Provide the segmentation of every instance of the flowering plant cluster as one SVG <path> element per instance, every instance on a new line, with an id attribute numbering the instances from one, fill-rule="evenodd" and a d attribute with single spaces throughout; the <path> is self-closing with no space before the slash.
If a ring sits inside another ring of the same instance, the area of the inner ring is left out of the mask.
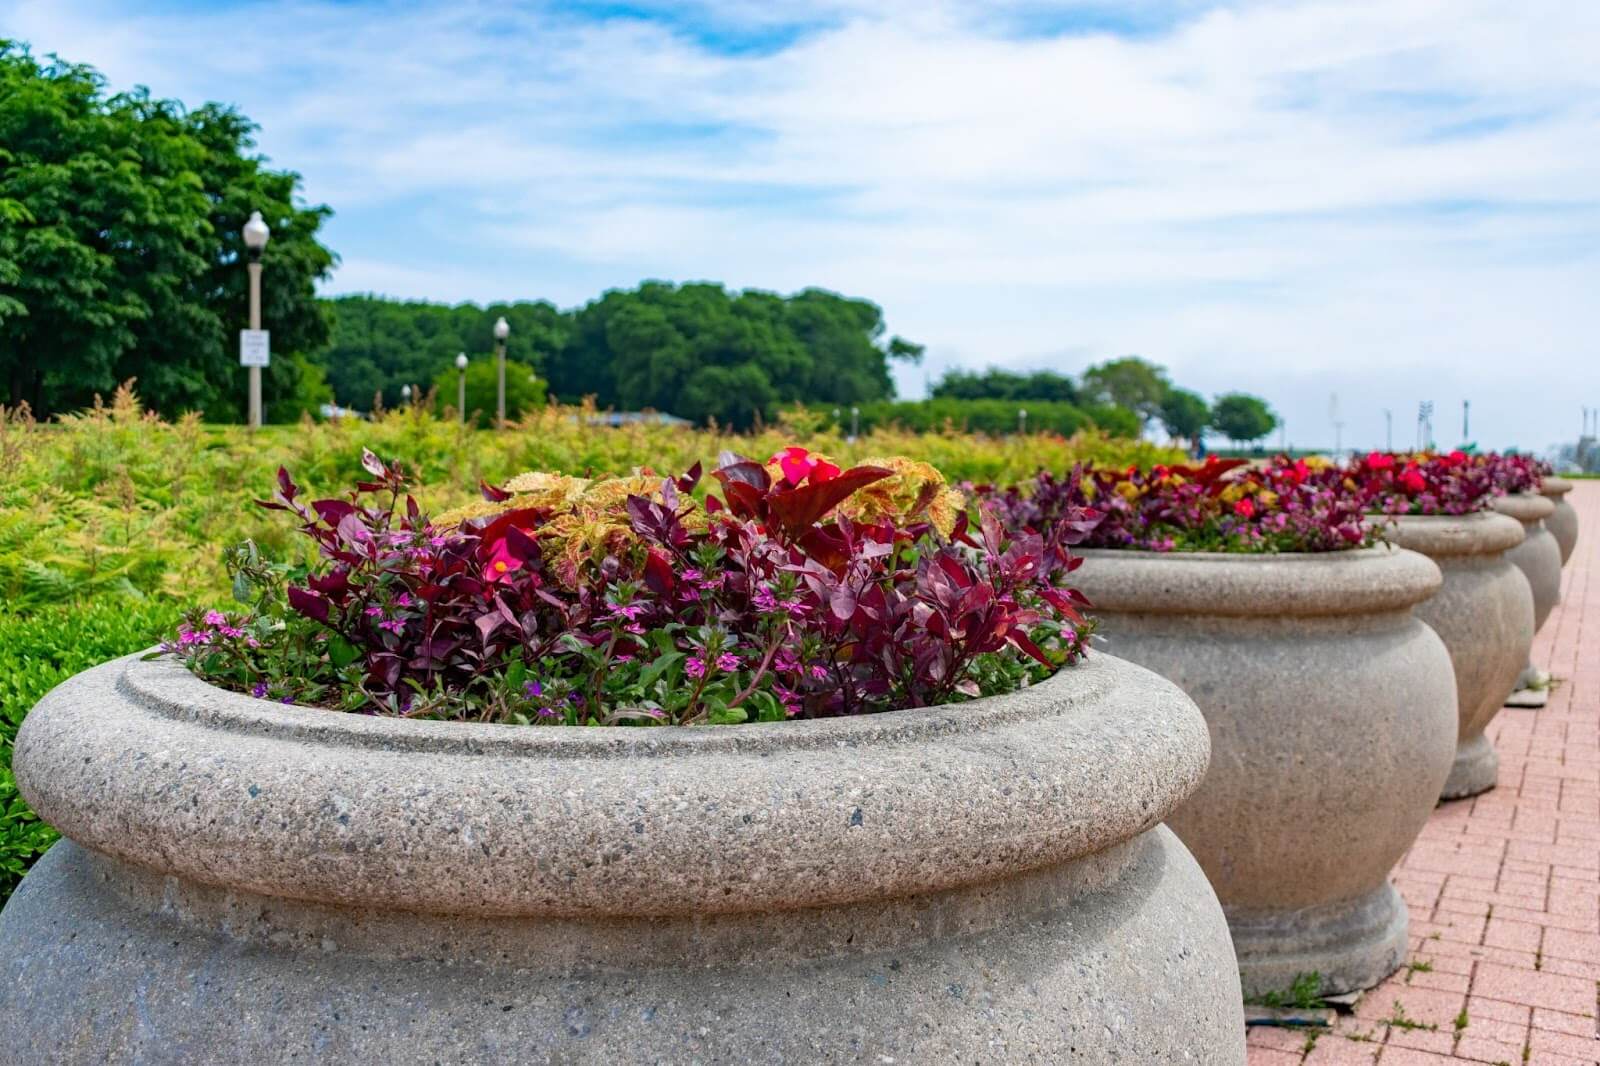
<path id="1" fill-rule="evenodd" d="M 1495 453 L 1491 452 L 1472 455 L 1470 460 L 1475 466 L 1487 471 L 1497 494 L 1535 493 L 1539 491 L 1544 478 L 1553 475 L 1553 468 L 1546 462 L 1524 455 Z"/>
<path id="2" fill-rule="evenodd" d="M 1439 454 L 1429 453 L 1405 454 L 1373 452 L 1346 465 L 1345 474 L 1353 489 L 1364 497 L 1368 512 L 1392 515 L 1463 515 L 1485 508 L 1498 490 L 1491 467 L 1460 451 Z"/>
<path id="3" fill-rule="evenodd" d="M 290 513 L 318 549 L 318 564 L 299 572 L 265 561 L 249 543 L 229 560 L 243 614 L 215 611 L 193 614 L 166 648 L 214 683 L 285 701 L 404 716 L 560 724 L 738 723 L 883 711 L 1011 691 L 1080 658 L 1090 629 L 1080 595 L 1065 585 L 1078 535 L 1071 519 L 1050 536 L 1006 530 L 986 511 L 973 529 L 961 497 L 928 465 L 894 457 L 843 470 L 823 457 L 790 447 L 763 463 L 725 453 L 712 475 L 718 488 L 699 497 L 700 468 L 670 479 L 649 474 L 593 480 L 536 472 L 484 490 L 482 503 L 429 520 L 408 493 L 404 472 L 366 453 L 368 475 L 347 498 L 302 502 L 300 489 L 284 470 L 268 507 Z"/>
<path id="4" fill-rule="evenodd" d="M 1053 530 L 1065 523 L 1085 546 L 1159 551 L 1322 552 L 1369 545 L 1375 535 L 1364 520 L 1364 502 L 1346 486 L 1342 471 L 1329 464 L 1279 458 L 1258 467 L 1241 460 L 1210 458 L 1201 466 L 1159 465 L 1148 471 L 1078 467 L 1065 480 L 1043 471 L 1029 485 L 1002 490 L 980 487 L 978 494 L 998 508 L 1008 528 L 1019 530 Z M 1081 528 L 1086 507 L 1102 513 L 1088 528 Z"/>

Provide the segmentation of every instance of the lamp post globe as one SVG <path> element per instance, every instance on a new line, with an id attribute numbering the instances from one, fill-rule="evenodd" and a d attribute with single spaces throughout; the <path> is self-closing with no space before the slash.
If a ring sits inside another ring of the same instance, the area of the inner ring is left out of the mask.
<path id="1" fill-rule="evenodd" d="M 247 266 L 249 282 L 249 330 L 256 331 L 261 330 L 261 256 L 270 236 L 270 230 L 259 211 L 253 211 L 241 231 L 247 253 Z M 253 365 L 248 367 L 248 424 L 253 430 L 262 424 L 262 403 L 261 366 Z"/>
<path id="2" fill-rule="evenodd" d="M 465 403 L 466 389 L 465 374 L 468 363 L 468 356 L 462 351 L 455 358 L 454 362 L 458 372 L 458 424 L 465 425 Z"/>
<path id="3" fill-rule="evenodd" d="M 402 386 L 401 392 L 401 396 L 404 403 L 409 404 L 412 397 L 412 387 L 408 384 Z"/>
<path id="4" fill-rule="evenodd" d="M 506 423 L 506 388 L 505 384 L 506 362 L 506 340 L 509 335 L 510 325 L 502 315 L 495 323 L 493 329 L 496 344 L 497 368 L 497 425 L 503 429 Z"/>
<path id="5" fill-rule="evenodd" d="M 242 233 L 247 249 L 258 255 L 265 248 L 270 236 L 270 228 L 265 222 L 260 211 L 253 211 L 242 229 Z"/>

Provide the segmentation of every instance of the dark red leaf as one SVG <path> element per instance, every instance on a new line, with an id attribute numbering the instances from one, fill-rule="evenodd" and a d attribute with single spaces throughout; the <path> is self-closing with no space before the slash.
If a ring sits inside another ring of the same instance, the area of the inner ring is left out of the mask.
<path id="1" fill-rule="evenodd" d="M 790 540 L 796 538 L 860 488 L 892 475 L 892 471 L 879 467 L 857 466 L 823 483 L 809 483 L 798 488 L 771 493 L 767 498 L 768 513 Z"/>

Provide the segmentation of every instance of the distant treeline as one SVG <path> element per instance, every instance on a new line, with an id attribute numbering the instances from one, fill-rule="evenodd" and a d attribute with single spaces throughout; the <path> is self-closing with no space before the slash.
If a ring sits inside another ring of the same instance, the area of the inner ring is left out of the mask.
<path id="1" fill-rule="evenodd" d="M 788 297 L 761 291 L 732 292 L 714 283 L 673 284 L 649 280 L 636 289 L 611 291 L 578 309 L 563 312 L 547 302 L 453 306 L 352 295 L 327 301 L 333 323 L 330 345 L 309 358 L 321 366 L 339 404 L 366 409 L 380 393 L 386 405 L 398 404 L 403 385 L 428 386 L 463 351 L 473 363 L 492 357 L 494 321 L 503 316 L 508 322 L 507 359 L 542 377 L 549 394 L 566 403 L 592 396 L 600 406 L 629 410 L 654 409 L 696 421 L 742 428 L 774 417 L 783 405 L 803 402 L 860 405 L 893 397 L 890 359 L 919 360 L 922 348 L 896 337 L 886 338 L 881 310 L 871 302 L 812 288 Z"/>

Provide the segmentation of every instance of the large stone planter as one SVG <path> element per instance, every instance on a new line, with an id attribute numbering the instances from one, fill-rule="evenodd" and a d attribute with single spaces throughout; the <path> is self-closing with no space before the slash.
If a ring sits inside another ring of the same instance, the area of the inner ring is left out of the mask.
<path id="1" fill-rule="evenodd" d="M 1440 796 L 1445 799 L 1461 798 L 1491 789 L 1497 781 L 1498 755 L 1483 732 L 1513 690 L 1526 663 L 1534 636 L 1533 600 L 1527 581 L 1505 555 L 1525 538 L 1521 525 L 1507 516 L 1489 511 L 1461 516 L 1402 516 L 1391 520 L 1387 530 L 1391 542 L 1430 557 L 1442 570 L 1443 583 L 1439 593 L 1417 605 L 1414 612 L 1440 636 L 1451 656 L 1456 680 L 1459 718 L 1456 758 Z"/>
<path id="2" fill-rule="evenodd" d="M 1386 547 L 1317 555 L 1257 555 L 1088 551 L 1074 580 L 1094 603 L 1109 650 L 1171 678 L 1197 701 L 1208 723 L 1214 755 L 1203 785 L 1168 821 L 1206 870 L 1229 918 L 1247 996 L 1287 988 L 1301 975 L 1319 973 L 1326 991 L 1371 987 L 1401 964 L 1407 945 L 1407 909 L 1387 877 L 1434 808 L 1455 756 L 1458 702 L 1449 654 L 1440 640 L 1411 610 L 1441 587 L 1440 569 L 1423 555 Z"/>
<path id="3" fill-rule="evenodd" d="M 1524 527 L 1525 536 L 1522 543 L 1508 552 L 1507 557 L 1523 574 L 1529 583 L 1534 603 L 1536 632 L 1541 629 L 1560 597 L 1562 563 L 1559 546 L 1546 524 L 1556 508 L 1551 500 L 1535 493 L 1518 493 L 1495 498 L 1494 505 L 1496 510 L 1518 520 Z M 1548 673 L 1534 665 L 1530 657 L 1517 682 L 1518 691 L 1509 698 L 1509 705 L 1540 708 L 1547 702 L 1550 678 Z"/>
<path id="4" fill-rule="evenodd" d="M 1209 746 L 1200 714 L 1175 687 L 1136 666 L 1099 654 L 1053 680 L 1003 699 L 856 719 L 688 729 L 555 729 L 397 721 L 270 704 L 210 688 L 170 661 L 121 660 L 78 675 L 47 696 L 27 719 L 16 746 L 16 774 L 25 797 L 68 837 L 34 868 L 0 918 L 0 1042 L 10 1063 L 354 1063 L 1245 1062 L 1240 993 L 1225 921 L 1199 866 L 1160 821 L 1202 780 Z"/>
<path id="5" fill-rule="evenodd" d="M 1553 501 L 1532 493 L 1521 493 L 1499 497 L 1494 500 L 1494 509 L 1517 520 L 1523 525 L 1525 536 L 1521 544 L 1507 552 L 1507 558 L 1522 571 L 1530 586 L 1534 602 L 1536 630 L 1542 627 L 1560 598 L 1561 558 L 1559 545 L 1544 522 L 1555 512 Z"/>
<path id="6" fill-rule="evenodd" d="M 1552 476 L 1544 479 L 1539 493 L 1554 504 L 1554 511 L 1545 521 L 1545 525 L 1556 541 L 1559 549 L 1561 562 L 1564 567 L 1574 551 L 1578 536 L 1578 515 L 1566 497 L 1573 487 L 1572 481 Z"/>

